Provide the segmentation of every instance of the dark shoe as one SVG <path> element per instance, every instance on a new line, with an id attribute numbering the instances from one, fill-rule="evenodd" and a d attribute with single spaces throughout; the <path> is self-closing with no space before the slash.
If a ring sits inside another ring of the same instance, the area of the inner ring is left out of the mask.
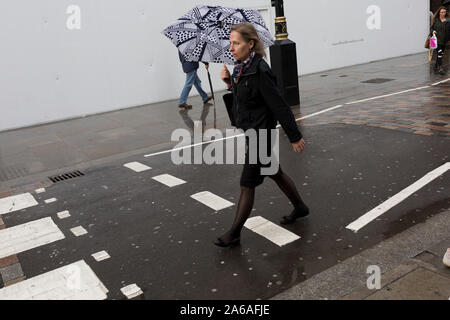
<path id="1" fill-rule="evenodd" d="M 239 236 L 235 238 L 232 238 L 228 241 L 222 239 L 221 237 L 217 238 L 217 240 L 213 243 L 217 246 L 225 248 L 228 247 L 232 247 L 236 246 L 240 244 L 240 236 Z"/>
<path id="2" fill-rule="evenodd" d="M 441 68 L 439 71 L 440 76 L 441 75 L 445 75 L 447 73 L 444 71 L 445 70 Z"/>
<path id="3" fill-rule="evenodd" d="M 204 101 L 202 102 L 205 104 L 212 100 L 213 98 L 214 97 L 210 96 Z"/>
<path id="4" fill-rule="evenodd" d="M 294 209 L 292 213 L 288 216 L 283 216 L 281 221 L 279 222 L 283 225 L 293 224 L 298 218 L 302 218 L 308 216 L 309 214 L 309 208 L 307 207 L 304 208 L 306 209 Z"/>
<path id="5" fill-rule="evenodd" d="M 187 109 L 192 109 L 192 105 L 189 105 L 185 103 L 186 104 L 181 104 L 177 107 Z"/>

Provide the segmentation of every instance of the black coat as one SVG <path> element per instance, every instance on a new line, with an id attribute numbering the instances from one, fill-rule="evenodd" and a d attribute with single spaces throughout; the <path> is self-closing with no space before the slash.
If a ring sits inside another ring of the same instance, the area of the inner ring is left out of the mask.
<path id="1" fill-rule="evenodd" d="M 232 125 L 242 130 L 255 129 L 275 129 L 278 120 L 286 133 L 291 143 L 297 142 L 303 137 L 299 130 L 293 114 L 291 110 L 281 95 L 280 91 L 276 84 L 276 79 L 269 66 L 260 55 L 256 55 L 250 67 L 245 73 L 241 75 L 237 84 L 232 79 L 232 93 L 226 94 L 224 98 Z"/>
<path id="2" fill-rule="evenodd" d="M 450 18 L 446 18 L 446 22 L 443 24 L 445 24 L 446 38 L 444 42 L 446 44 L 449 40 L 450 42 Z M 435 21 L 434 25 L 432 25 L 430 29 L 431 31 L 431 33 L 436 30 L 436 25 L 437 21 Z M 436 20 L 440 18 L 438 16 L 438 18 Z"/>

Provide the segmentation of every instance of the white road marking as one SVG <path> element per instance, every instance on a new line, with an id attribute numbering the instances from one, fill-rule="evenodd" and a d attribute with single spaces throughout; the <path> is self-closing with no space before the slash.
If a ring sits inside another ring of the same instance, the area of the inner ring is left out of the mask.
<path id="1" fill-rule="evenodd" d="M 192 198 L 211 208 L 216 211 L 218 211 L 234 205 L 235 204 L 214 194 L 210 192 L 206 191 L 202 192 L 200 192 L 190 196 Z"/>
<path id="2" fill-rule="evenodd" d="M 248 218 L 244 226 L 254 232 L 264 237 L 277 245 L 281 247 L 300 239 L 299 236 L 259 216 Z"/>
<path id="3" fill-rule="evenodd" d="M 96 275 L 83 259 L 72 264 L 51 271 L 26 280 L 10 286 L 0 289 L 0 300 L 103 300 L 107 298 L 108 291 Z"/>
<path id="4" fill-rule="evenodd" d="M 401 191 L 361 217 L 347 226 L 346 228 L 356 232 L 389 210 L 403 201 L 423 187 L 442 175 L 447 171 L 450 170 L 450 162 L 447 163 L 434 170 L 430 172 L 420 179 L 408 187 Z"/>
<path id="5" fill-rule="evenodd" d="M 110 256 L 106 251 L 102 251 L 91 255 L 95 260 L 99 262 L 110 258 Z"/>
<path id="6" fill-rule="evenodd" d="M 131 299 L 144 293 L 142 291 L 136 284 L 132 284 L 120 289 L 122 290 L 120 291 L 129 299 Z"/>
<path id="7" fill-rule="evenodd" d="M 39 220 L 38 220 L 6 229 L 0 230 L 0 259 L 6 257 L 54 242 L 65 238 L 64 235 L 56 225 L 51 218 L 44 218 Z"/>
<path id="8" fill-rule="evenodd" d="M 445 82 L 450 81 L 449 79 L 430 85 L 431 86 L 424 86 L 407 90 L 402 91 L 384 95 L 373 97 L 351 102 L 346 103 L 343 105 L 339 105 L 325 109 L 321 111 L 296 119 L 296 121 L 304 120 L 333 110 L 341 108 L 346 105 L 350 105 L 368 101 L 384 98 L 410 92 L 426 89 L 432 86 L 440 84 Z M 206 141 L 186 146 L 158 152 L 150 154 L 144 155 L 144 157 L 151 157 L 160 155 L 174 152 L 194 147 L 200 145 L 208 144 L 222 141 L 228 139 L 236 138 L 245 135 L 243 134 L 238 134 L 230 137 L 222 138 L 212 141 Z M 277 129 L 281 127 L 280 125 L 277 125 Z"/>
<path id="9" fill-rule="evenodd" d="M 50 198 L 52 199 L 48 199 L 44 201 L 46 204 L 49 204 L 57 201 L 57 199 L 55 198 Z"/>
<path id="10" fill-rule="evenodd" d="M 416 88 L 402 91 L 384 95 L 374 97 L 360 100 L 352 102 L 347 103 L 344 105 L 349 105 L 363 102 L 370 101 L 383 98 L 401 94 L 411 92 L 420 90 L 428 88 L 430 88 L 430 86 L 424 86 L 422 87 Z"/>
<path id="11" fill-rule="evenodd" d="M 186 181 L 180 179 L 168 174 L 164 174 L 162 175 L 156 176 L 151 179 L 153 179 L 169 187 L 172 187 L 187 183 L 186 182 Z"/>
<path id="12" fill-rule="evenodd" d="M 296 121 L 304 120 L 321 114 L 324 113 L 334 110 L 338 109 L 344 106 L 345 105 L 336 105 L 338 106 L 331 107 L 326 109 L 309 115 L 296 119 Z"/>
<path id="13" fill-rule="evenodd" d="M 38 205 L 38 203 L 33 196 L 29 193 L 25 193 L 23 194 L 17 195 L 4 198 L 0 199 L 0 215 L 6 214 Z"/>
<path id="14" fill-rule="evenodd" d="M 435 86 L 446 82 L 450 81 L 450 78 L 447 79 L 442 81 L 440 81 L 436 83 L 432 84 L 432 86 Z"/>
<path id="15" fill-rule="evenodd" d="M 69 212 L 70 211 L 65 210 L 67 211 L 64 211 L 57 213 L 57 215 L 59 219 L 63 219 L 67 218 L 71 216 Z"/>
<path id="16" fill-rule="evenodd" d="M 41 189 L 37 189 L 35 190 L 36 194 L 38 194 L 46 192 L 46 189 L 44 188 L 39 188 Z"/>
<path id="17" fill-rule="evenodd" d="M 80 226 L 76 227 L 69 230 L 77 237 L 84 235 L 88 233 L 82 226 Z"/>
<path id="18" fill-rule="evenodd" d="M 124 167 L 126 167 L 136 172 L 141 172 L 146 171 L 152 169 L 152 168 L 148 166 L 138 162 L 132 162 L 130 163 L 124 164 Z"/>

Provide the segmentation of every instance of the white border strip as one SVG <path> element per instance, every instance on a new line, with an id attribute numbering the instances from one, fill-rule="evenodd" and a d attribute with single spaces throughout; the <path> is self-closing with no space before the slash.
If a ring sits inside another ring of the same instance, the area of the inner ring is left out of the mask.
<path id="1" fill-rule="evenodd" d="M 430 86 L 436 86 L 440 84 L 445 83 L 449 81 L 450 81 L 450 78 L 449 77 L 448 79 L 435 83 Z"/>
<path id="2" fill-rule="evenodd" d="M 420 90 L 426 89 L 431 87 L 445 82 L 450 81 L 450 77 L 449 79 L 441 81 L 437 83 L 430 85 L 411 89 L 393 93 L 374 97 L 360 100 L 346 103 L 342 105 L 337 105 L 309 115 L 296 119 L 298 121 L 306 119 L 337 109 L 341 108 L 345 105 L 350 105 L 359 103 L 388 97 Z M 207 144 L 224 140 L 239 137 L 245 134 L 240 134 L 238 135 L 232 136 L 211 141 L 207 141 L 190 145 L 184 147 L 176 148 L 155 153 L 144 155 L 144 157 L 151 157 L 155 156 L 174 152 L 186 149 L 195 147 L 195 146 Z M 276 128 L 280 128 L 282 126 L 278 125 Z"/>
<path id="3" fill-rule="evenodd" d="M 423 187 L 442 175 L 450 169 L 450 162 L 447 163 L 427 174 L 422 178 L 403 190 L 398 193 L 392 197 L 347 226 L 346 228 L 356 232 L 389 210 L 403 201 Z"/>
<path id="4" fill-rule="evenodd" d="M 344 104 L 346 105 L 350 105 L 363 102 L 370 101 L 383 98 L 401 94 L 411 92 L 420 90 L 432 87 L 430 86 L 425 86 L 417 88 L 416 88 L 398 92 L 384 95 L 374 97 L 360 100 L 352 102 L 346 103 Z"/>

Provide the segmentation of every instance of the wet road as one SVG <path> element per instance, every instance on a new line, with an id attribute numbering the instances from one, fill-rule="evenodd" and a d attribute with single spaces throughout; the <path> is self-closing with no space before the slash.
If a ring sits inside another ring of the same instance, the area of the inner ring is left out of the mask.
<path id="1" fill-rule="evenodd" d="M 126 299 L 119 289 L 135 282 L 143 291 L 142 299 L 267 299 L 360 252 L 450 207 L 450 173 L 442 175 L 356 233 L 346 229 L 347 225 L 421 178 L 429 172 L 450 161 L 450 86 L 449 82 L 421 90 L 350 105 L 298 122 L 308 146 L 302 155 L 293 153 L 286 137 L 282 133 L 280 144 L 281 166 L 294 180 L 311 213 L 309 217 L 284 228 L 301 238 L 281 247 L 249 229 L 244 228 L 240 246 L 230 250 L 218 248 L 211 243 L 231 226 L 239 195 L 240 165 L 173 165 L 168 153 L 149 157 L 137 156 L 84 170 L 85 176 L 52 185 L 43 193 L 34 195 L 39 205 L 2 216 L 8 228 L 50 216 L 64 235 L 65 239 L 17 254 L 27 280 L 83 258 L 109 291 L 107 299 Z M 288 201 L 274 183 L 268 179 L 257 190 L 252 217 L 259 216 L 279 225 L 280 217 L 292 211 Z M 217 212 L 190 197 L 201 191 L 208 191 L 235 204 Z M 171 188 L 151 178 L 168 173 L 187 182 Z M 138 173 L 122 165 L 136 160 L 152 169 Z M 90 255 L 104 249 L 112 257 L 98 263 Z M 88 233 L 76 238 L 69 229 L 83 226 Z M 61 220 L 55 213 L 68 210 L 71 216 Z M 45 204 L 44 199 L 57 198 L 56 202 Z"/>

